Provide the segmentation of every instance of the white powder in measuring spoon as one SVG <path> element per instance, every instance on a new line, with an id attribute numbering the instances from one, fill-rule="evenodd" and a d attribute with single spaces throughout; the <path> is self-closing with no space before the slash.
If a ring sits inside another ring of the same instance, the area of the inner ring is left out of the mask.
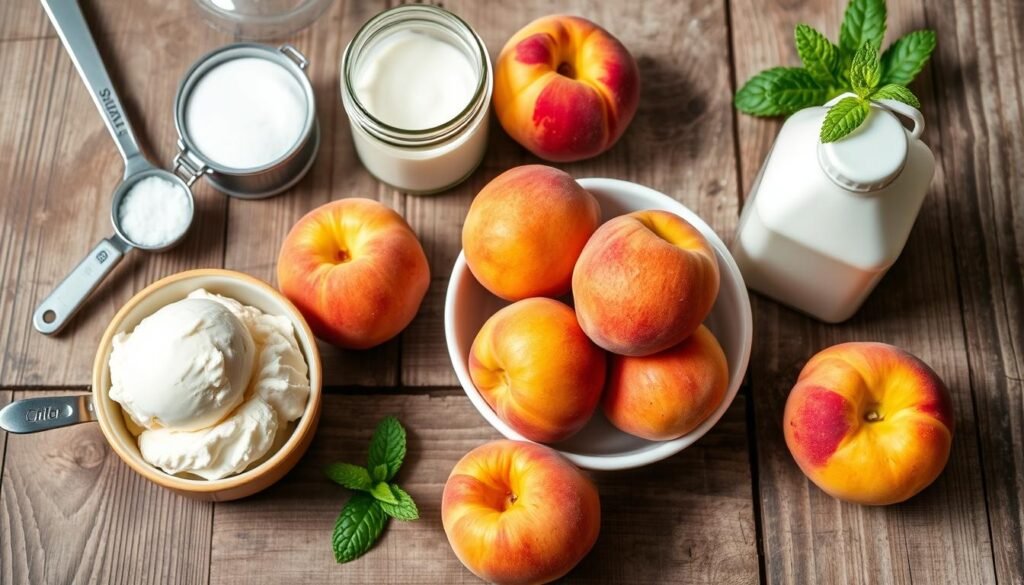
<path id="1" fill-rule="evenodd" d="M 137 181 L 123 197 L 118 208 L 118 220 L 121 231 L 131 242 L 146 246 L 160 246 L 178 239 L 189 227 L 192 216 L 188 197 L 181 186 L 158 176 L 152 176 Z"/>
<path id="2" fill-rule="evenodd" d="M 250 169 L 264 166 L 286 155 L 300 141 L 306 121 L 307 109 L 305 93 L 298 80 L 281 65 L 261 58 L 246 57 L 231 60 L 215 66 L 201 77 L 190 92 L 185 113 L 187 132 L 199 152 L 214 163 L 237 169 Z"/>

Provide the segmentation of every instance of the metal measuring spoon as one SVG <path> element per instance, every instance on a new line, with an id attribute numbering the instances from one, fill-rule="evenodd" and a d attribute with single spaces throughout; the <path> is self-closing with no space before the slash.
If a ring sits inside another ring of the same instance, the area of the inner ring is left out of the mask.
<path id="1" fill-rule="evenodd" d="M 86 299 L 132 248 L 154 251 L 166 250 L 177 244 L 187 232 L 194 213 L 194 202 L 190 185 L 173 173 L 156 167 L 142 153 L 89 30 L 88 26 L 76 0 L 40 0 L 97 107 L 125 162 L 125 175 L 112 196 L 111 220 L 116 234 L 100 241 L 89 253 L 37 308 L 33 316 L 33 325 L 40 332 L 48 335 L 58 332 L 80 308 Z M 181 233 L 169 241 L 156 245 L 144 245 L 134 241 L 125 234 L 120 225 L 119 208 L 124 197 L 139 180 L 157 175 L 182 189 L 188 200 L 189 219 Z"/>

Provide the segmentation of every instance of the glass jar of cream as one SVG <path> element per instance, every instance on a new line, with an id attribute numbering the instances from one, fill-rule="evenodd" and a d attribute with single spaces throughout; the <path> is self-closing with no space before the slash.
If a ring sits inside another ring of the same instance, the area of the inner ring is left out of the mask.
<path id="1" fill-rule="evenodd" d="M 376 15 L 359 30 L 344 52 L 341 68 L 341 91 L 343 104 L 349 119 L 356 151 L 366 169 L 381 181 L 408 193 L 425 194 L 446 190 L 467 178 L 480 163 L 486 147 L 493 78 L 490 60 L 482 40 L 462 19 L 447 11 L 430 5 L 414 4 L 399 6 Z"/>

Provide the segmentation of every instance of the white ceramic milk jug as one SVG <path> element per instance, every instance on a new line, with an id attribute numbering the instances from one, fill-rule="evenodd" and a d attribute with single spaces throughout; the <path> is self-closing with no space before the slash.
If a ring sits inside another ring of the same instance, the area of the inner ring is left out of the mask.
<path id="1" fill-rule="evenodd" d="M 920 138 L 925 124 L 919 110 L 891 99 L 874 103 L 863 125 L 837 143 L 821 144 L 818 135 L 827 109 L 848 93 L 820 107 L 807 108 L 794 114 L 785 122 L 755 182 L 742 213 L 732 252 L 748 287 L 829 323 L 851 318 L 901 253 L 917 216 L 934 172 L 934 156 Z M 913 122 L 913 130 L 906 130 L 897 115 L 905 116 Z"/>

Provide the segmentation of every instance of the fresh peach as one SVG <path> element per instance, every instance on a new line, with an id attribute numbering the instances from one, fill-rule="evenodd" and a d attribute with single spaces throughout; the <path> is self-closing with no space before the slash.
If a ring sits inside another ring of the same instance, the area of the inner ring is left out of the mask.
<path id="1" fill-rule="evenodd" d="M 534 298 L 520 301 L 502 309 L 486 321 L 472 344 L 469 359 L 470 376 L 475 386 L 500 419 L 528 439 L 541 442 L 554 442 L 567 438 L 582 428 L 592 415 L 599 401 L 606 374 L 606 354 L 591 342 L 580 328 L 573 310 L 561 302 L 545 298 Z"/>
<path id="2" fill-rule="evenodd" d="M 567 162 L 593 157 L 607 150 L 619 139 L 634 116 L 639 101 L 640 77 L 636 63 L 630 53 L 615 37 L 593 22 L 576 16 L 553 15 L 534 20 L 511 37 L 499 55 L 495 71 L 493 102 L 499 121 L 510 136 L 537 156 L 550 161 Z"/>
<path id="3" fill-rule="evenodd" d="M 885 505 L 904 501 L 921 491 L 938 477 L 949 457 L 954 428 L 951 398 L 943 382 L 934 371 L 918 358 L 896 347 L 879 343 L 845 343 L 822 350 L 806 364 L 787 400 L 783 424 L 786 444 L 803 472 L 824 491 L 837 498 L 865 505 Z"/>
<path id="4" fill-rule="evenodd" d="M 671 440 L 689 433 L 710 416 L 722 402 L 729 385 L 728 365 L 724 352 L 713 334 L 703 324 L 689 337 L 678 345 L 653 355 L 637 357 L 612 355 L 607 387 L 602 401 L 604 414 L 614 426 L 630 434 L 653 441 Z"/>
<path id="5" fill-rule="evenodd" d="M 423 249 L 411 228 L 399 214 L 379 202 L 367 199 L 352 198 L 331 202 L 309 212 L 295 224 L 283 242 L 278 258 L 277 271 L 279 288 L 299 309 L 316 335 L 327 342 L 346 348 L 362 349 L 377 345 L 394 337 L 410 323 L 418 310 L 430 282 L 429 267 Z"/>
<path id="6" fill-rule="evenodd" d="M 542 165 L 528 165 L 514 168 L 496 177 L 481 190 L 472 203 L 464 224 L 462 238 L 465 257 L 470 270 L 482 285 L 496 295 L 507 300 L 517 300 L 537 296 L 560 296 L 570 291 L 573 268 L 580 253 L 600 221 L 600 208 L 594 197 L 565 172 Z"/>
<path id="7" fill-rule="evenodd" d="M 473 449 L 456 464 L 445 485 L 441 507 L 442 523 L 451 547 L 461 562 L 472 572 L 485 581 L 501 585 L 547 583 L 565 575 L 584 558 L 596 542 L 600 530 L 601 516 L 599 496 L 594 484 L 574 466 L 552 449 L 533 443 L 510 441 L 495 441 Z"/>
<path id="8" fill-rule="evenodd" d="M 572 290 L 580 325 L 595 343 L 613 353 L 632 356 L 649 355 L 675 346 L 694 332 L 711 310 L 719 289 L 719 269 L 714 250 L 704 236 L 693 226 L 675 214 L 658 210 L 648 210 L 617 217 L 605 223 L 593 235 L 581 254 L 573 273 Z"/>

